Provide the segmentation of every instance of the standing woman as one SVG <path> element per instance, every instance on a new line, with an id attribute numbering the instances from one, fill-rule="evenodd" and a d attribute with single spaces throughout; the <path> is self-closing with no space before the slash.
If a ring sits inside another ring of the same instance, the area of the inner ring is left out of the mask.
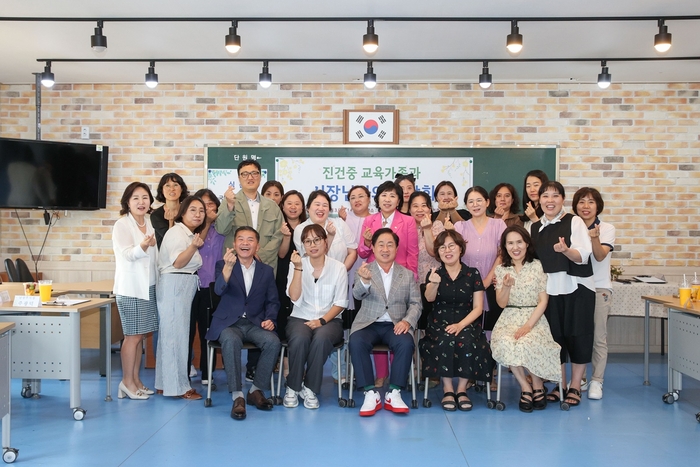
<path id="1" fill-rule="evenodd" d="M 547 397 L 548 401 L 557 402 L 561 397 L 571 406 L 579 405 L 581 398 L 581 382 L 587 363 L 591 362 L 594 337 L 595 283 L 592 266 L 589 260 L 592 250 L 591 240 L 586 225 L 580 217 L 569 214 L 564 210 L 565 192 L 560 182 L 550 181 L 540 186 L 539 197 L 544 216 L 531 226 L 531 234 L 537 255 L 547 276 L 547 291 L 549 298 L 545 313 L 554 339 L 562 348 L 561 358 L 562 366 L 562 381 L 567 381 L 566 377 L 565 364 L 568 356 L 571 362 L 571 385 L 570 389 L 556 387 Z"/>
<path id="2" fill-rule="evenodd" d="M 441 404 L 446 411 L 468 411 L 472 409 L 472 403 L 466 393 L 468 380 L 491 381 L 494 364 L 485 335 L 480 324 L 484 298 L 484 289 L 479 271 L 459 261 L 466 248 L 466 243 L 460 234 L 452 230 L 447 230 L 439 234 L 435 241 L 435 248 L 439 255 L 441 266 L 433 269 L 428 273 L 425 295 L 426 300 L 433 303 L 433 310 L 429 316 L 425 338 L 420 341 L 421 353 L 423 357 L 423 371 L 425 377 L 441 377 L 444 395 Z M 457 389 L 455 394 L 453 378 L 457 378 Z"/>
<path id="3" fill-rule="evenodd" d="M 489 213 L 493 214 L 493 218 L 503 220 L 508 228 L 513 225 L 523 225 L 521 218 L 517 215 L 519 207 L 518 206 L 520 201 L 516 190 L 514 186 L 508 183 L 500 183 L 490 191 L 489 196 L 490 203 L 489 206 Z"/>
<path id="4" fill-rule="evenodd" d="M 412 173 L 407 175 L 401 174 L 396 175 L 395 183 L 399 184 L 403 191 L 403 203 L 400 212 L 409 215 L 409 199 L 411 195 L 415 192 L 415 177 Z"/>
<path id="5" fill-rule="evenodd" d="M 418 235 L 419 254 L 418 255 L 418 277 L 420 285 L 424 283 L 430 270 L 439 266 L 439 261 L 434 257 L 433 246 L 433 238 L 441 232 L 433 230 L 433 223 L 431 222 L 432 206 L 430 198 L 428 194 L 424 192 L 415 192 L 410 196 L 409 203 L 409 212 L 415 222 Z M 437 230 L 439 224 L 436 224 L 436 230 Z M 427 235 L 426 231 L 431 231 Z"/>
<path id="6" fill-rule="evenodd" d="M 199 279 L 195 272 L 202 266 L 202 259 L 198 250 L 204 243 L 199 233 L 204 229 L 206 206 L 200 198 L 190 196 L 184 199 L 177 214 L 173 228 L 167 231 L 160 249 L 158 264 L 160 275 L 157 290 L 160 327 L 156 366 L 156 388 L 166 396 L 177 396 L 191 400 L 197 400 L 203 398 L 190 385 L 188 378 L 189 363 L 188 359 L 187 338 L 189 331 L 190 313 L 192 300 L 199 285 Z"/>
<path id="7" fill-rule="evenodd" d="M 339 211 L 339 217 L 344 220 L 353 235 L 356 244 L 362 241 L 362 226 L 365 220 L 370 214 L 369 208 L 370 200 L 370 190 L 365 186 L 358 185 L 351 187 L 347 199 L 351 205 L 349 213 L 343 205 Z M 364 260 L 358 256 L 356 260 L 349 272 L 349 303 L 348 310 L 359 310 L 361 301 L 355 300 L 352 294 L 352 287 L 354 283 L 355 275 Z"/>
<path id="8" fill-rule="evenodd" d="M 127 396 L 131 399 L 148 399 L 153 392 L 142 383 L 139 376 L 142 354 L 142 343 L 144 335 L 158 330 L 158 316 L 156 300 L 157 260 L 158 252 L 156 247 L 155 234 L 149 218 L 153 198 L 148 185 L 140 182 L 133 182 L 126 187 L 121 199 L 121 218 L 114 224 L 112 238 L 116 264 L 114 282 L 114 291 L 123 329 L 124 339 L 120 353 L 123 374 L 118 393 L 119 399 Z"/>
<path id="9" fill-rule="evenodd" d="M 295 230 L 299 225 L 307 220 L 307 217 L 304 206 L 304 198 L 302 194 L 294 189 L 282 195 L 280 206 L 284 219 L 281 229 L 283 237 L 278 254 L 278 267 L 276 277 L 276 282 L 280 304 L 280 309 L 278 313 L 276 331 L 280 340 L 286 339 L 286 329 L 287 319 L 292 310 L 292 306 L 291 301 L 286 292 L 287 278 L 291 262 L 291 257 L 294 251 L 297 251 L 292 239 Z"/>
<path id="10" fill-rule="evenodd" d="M 603 382 L 607 359 L 607 323 L 612 301 L 612 288 L 610 272 L 610 262 L 616 236 L 616 230 L 614 226 L 608 223 L 600 221 L 599 216 L 604 208 L 604 203 L 600 192 L 594 188 L 585 187 L 578 190 L 574 195 L 572 205 L 574 213 L 582 218 L 587 227 L 592 246 L 591 260 L 596 293 L 594 317 L 594 339 L 592 359 L 593 376 L 588 389 L 588 398 L 597 400 L 603 397 Z"/>
<path id="11" fill-rule="evenodd" d="M 281 205 L 281 201 L 285 193 L 283 186 L 280 182 L 274 180 L 270 180 L 263 184 L 261 191 L 263 197 L 270 199 L 276 203 L 276 204 Z"/>
<path id="12" fill-rule="evenodd" d="M 176 173 L 168 173 L 163 176 L 160 181 L 157 188 L 156 200 L 164 204 L 152 212 L 151 217 L 151 221 L 156 233 L 156 238 L 158 249 L 160 247 L 166 232 L 174 225 L 174 220 L 179 211 L 180 203 L 189 195 L 187 186 L 181 176 Z"/>
<path id="13" fill-rule="evenodd" d="M 320 224 L 310 224 L 303 229 L 300 236 L 305 247 L 306 255 L 302 258 L 297 251 L 292 254 L 291 261 L 293 266 L 288 273 L 287 292 L 294 306 L 286 328 L 289 356 L 289 372 L 286 392 L 283 403 L 285 407 L 292 408 L 298 406 L 298 396 L 304 400 L 304 408 L 316 410 L 319 406 L 318 395 L 321 389 L 323 366 L 335 346 L 343 341 L 343 327 L 340 315 L 347 304 L 347 271 L 343 263 L 327 256 L 327 233 Z"/>
<path id="14" fill-rule="evenodd" d="M 489 205 L 489 197 L 485 189 L 479 186 L 475 186 L 468 189 L 465 195 L 465 203 L 472 217 L 467 221 L 454 223 L 455 230 L 460 233 L 469 246 L 461 259 L 464 263 L 471 267 L 478 269 L 482 277 L 485 290 L 484 310 L 486 314 L 484 325 L 484 330 L 492 330 L 495 323 L 500 315 L 501 310 L 496 301 L 495 290 L 493 285 L 495 276 L 495 268 L 501 261 L 499 254 L 501 236 L 507 227 L 502 220 L 487 217 L 486 212 Z"/>
<path id="15" fill-rule="evenodd" d="M 457 209 L 458 201 L 457 191 L 453 183 L 449 181 L 442 181 L 435 187 L 434 194 L 434 198 L 438 205 L 438 211 L 433 212 L 432 217 L 432 221 L 439 221 L 444 223 L 448 216 L 453 223 L 463 220 L 468 220 L 471 216 L 467 210 L 461 209 Z"/>
<path id="16" fill-rule="evenodd" d="M 207 347 L 207 342 L 204 337 L 209 327 L 212 312 L 209 285 L 215 281 L 215 267 L 217 261 L 223 259 L 222 252 L 225 237 L 217 232 L 214 227 L 220 202 L 217 196 L 210 189 L 201 189 L 194 194 L 195 197 L 200 198 L 204 203 L 206 210 L 206 216 L 200 236 L 203 240 L 203 244 L 199 249 L 199 253 L 202 259 L 202 266 L 197 272 L 200 285 L 193 298 L 191 311 L 189 343 L 189 362 L 193 357 L 193 345 L 196 329 L 199 328 L 200 356 L 199 366 L 202 372 L 201 379 L 204 385 L 209 384 L 210 374 L 213 370 L 208 368 Z"/>
<path id="17" fill-rule="evenodd" d="M 523 194 L 523 208 L 524 214 L 520 217 L 524 224 L 524 228 L 529 231 L 532 223 L 536 222 L 542 217 L 543 213 L 539 200 L 539 190 L 542 185 L 549 181 L 546 173 L 541 170 L 532 170 L 526 174 L 524 181 Z"/>

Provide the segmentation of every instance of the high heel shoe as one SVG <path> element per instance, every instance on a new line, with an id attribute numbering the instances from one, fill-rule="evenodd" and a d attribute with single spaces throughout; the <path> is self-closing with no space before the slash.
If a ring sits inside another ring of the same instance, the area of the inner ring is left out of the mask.
<path id="1" fill-rule="evenodd" d="M 118 395 L 118 399 L 122 399 L 128 396 L 131 400 L 144 400 L 149 399 L 149 395 L 145 394 L 140 390 L 137 390 L 134 394 L 126 387 L 123 382 L 119 382 Z"/>
<path id="2" fill-rule="evenodd" d="M 155 391 L 145 386 L 140 387 L 140 391 L 144 394 L 149 395 L 149 396 L 155 394 Z"/>

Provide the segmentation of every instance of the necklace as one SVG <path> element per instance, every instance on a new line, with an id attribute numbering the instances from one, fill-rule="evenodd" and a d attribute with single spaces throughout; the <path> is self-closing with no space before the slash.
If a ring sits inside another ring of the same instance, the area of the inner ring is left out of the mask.
<path id="1" fill-rule="evenodd" d="M 138 227 L 143 228 L 146 226 L 146 223 L 144 218 L 144 222 L 143 224 L 139 224 L 134 217 L 134 220 Z"/>

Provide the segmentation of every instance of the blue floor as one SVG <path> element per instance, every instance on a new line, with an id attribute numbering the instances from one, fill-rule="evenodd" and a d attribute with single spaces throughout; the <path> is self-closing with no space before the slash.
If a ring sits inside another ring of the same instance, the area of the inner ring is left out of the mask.
<path id="1" fill-rule="evenodd" d="M 338 407 L 336 391 L 330 376 L 325 377 L 320 410 L 288 409 L 279 406 L 270 412 L 260 412 L 249 406 L 246 421 L 235 421 L 230 418 L 231 401 L 222 371 L 215 373 L 220 389 L 212 394 L 213 406 L 205 409 L 203 402 L 153 396 L 147 401 L 118 400 L 115 392 L 120 379 L 119 354 L 113 355 L 113 402 L 105 402 L 106 380 L 97 376 L 97 351 L 83 351 L 82 407 L 88 411 L 83 421 L 74 421 L 69 406 L 69 382 L 44 380 L 40 399 L 24 399 L 20 396 L 21 380 L 12 380 L 12 447 L 20 450 L 16 464 L 36 466 L 169 466 L 194 465 L 379 466 L 383 465 L 458 466 L 544 465 L 589 466 L 696 466 L 700 457 L 700 425 L 694 417 L 700 410 L 700 382 L 685 377 L 680 400 L 671 406 L 661 402 L 667 386 L 665 356 L 651 355 L 651 386 L 643 386 L 642 354 L 612 354 L 609 359 L 602 401 L 589 401 L 585 396 L 581 405 L 563 413 L 554 403 L 544 411 L 525 414 L 516 408 L 519 390 L 512 375 L 504 373 L 502 398 L 507 406 L 504 412 L 486 409 L 486 394 L 468 391 L 475 405 L 471 412 L 444 412 L 439 405 L 441 390 L 430 390 L 433 407 L 413 410 L 407 417 L 381 411 L 371 418 L 360 418 L 356 409 Z M 155 371 L 146 369 L 143 380 L 152 387 Z M 362 393 L 356 392 L 358 408 L 362 401 Z M 192 386 L 203 391 L 197 377 Z"/>

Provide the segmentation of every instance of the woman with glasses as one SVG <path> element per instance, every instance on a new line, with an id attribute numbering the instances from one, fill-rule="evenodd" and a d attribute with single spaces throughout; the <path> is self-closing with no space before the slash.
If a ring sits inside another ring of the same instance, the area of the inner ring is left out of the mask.
<path id="1" fill-rule="evenodd" d="M 289 271 L 287 285 L 287 293 L 293 304 L 292 313 L 288 319 L 286 329 L 289 357 L 289 373 L 287 379 L 287 387 L 283 403 L 286 408 L 297 407 L 299 396 L 303 399 L 305 409 L 315 409 L 319 407 L 318 395 L 321 389 L 324 364 L 335 346 L 343 341 L 343 327 L 340 315 L 348 302 L 347 271 L 343 263 L 325 255 L 328 248 L 326 231 L 321 225 L 313 224 L 304 227 L 300 237 L 306 252 L 304 258 L 296 251 L 292 253 L 291 262 L 293 266 Z"/>
<path id="2" fill-rule="evenodd" d="M 489 346 L 480 324 L 484 299 L 484 288 L 478 269 L 469 267 L 460 260 L 466 250 L 466 244 L 461 235 L 453 230 L 446 230 L 438 235 L 435 240 L 435 248 L 439 255 L 441 266 L 433 269 L 428 273 L 425 294 L 426 301 L 433 303 L 433 309 L 429 316 L 425 338 L 420 341 L 421 354 L 423 358 L 423 372 L 426 377 L 441 377 L 444 394 L 442 401 L 442 408 L 447 411 L 469 411 L 472 407 L 472 403 L 466 393 L 469 380 L 491 381 L 494 365 Z M 453 378 L 457 378 L 457 388 L 455 393 Z"/>

